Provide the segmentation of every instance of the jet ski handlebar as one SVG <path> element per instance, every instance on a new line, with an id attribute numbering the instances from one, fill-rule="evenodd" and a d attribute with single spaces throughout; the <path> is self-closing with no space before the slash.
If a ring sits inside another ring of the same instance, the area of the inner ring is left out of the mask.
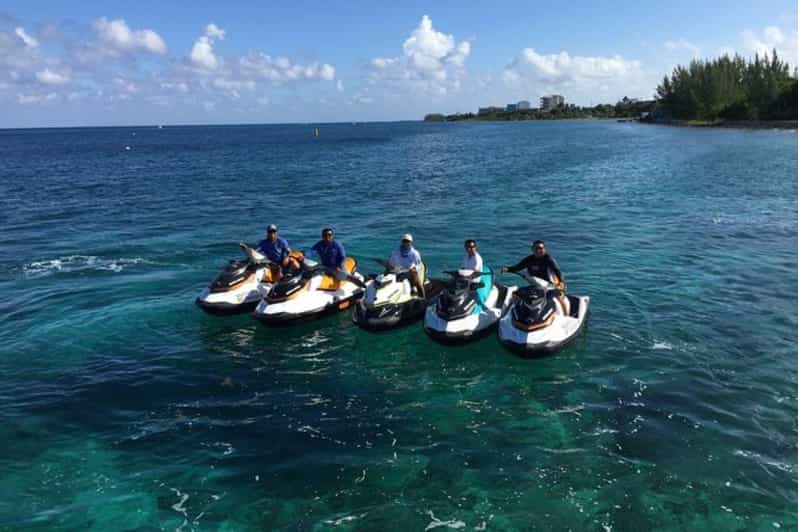
<path id="1" fill-rule="evenodd" d="M 462 270 L 444 270 L 443 273 L 447 274 L 455 278 L 459 277 L 473 279 L 485 275 L 489 275 L 493 277 L 494 273 L 490 271 L 472 271 L 468 275 L 464 275 Z"/>
<path id="2" fill-rule="evenodd" d="M 244 252 L 247 257 L 248 261 L 253 264 L 261 264 L 269 266 L 275 266 L 275 264 L 257 250 L 249 246 L 245 242 L 240 242 L 239 246 Z"/>

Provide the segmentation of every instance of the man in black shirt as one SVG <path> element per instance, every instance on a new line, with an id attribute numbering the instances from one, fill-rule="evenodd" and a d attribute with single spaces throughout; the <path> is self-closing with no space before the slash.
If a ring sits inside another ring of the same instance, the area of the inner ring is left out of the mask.
<path id="1" fill-rule="evenodd" d="M 551 256 L 547 254 L 545 243 L 541 240 L 536 240 L 532 246 L 533 254 L 526 257 L 517 264 L 509 267 L 505 266 L 501 269 L 502 273 L 509 272 L 517 272 L 525 268 L 530 276 L 534 276 L 546 281 L 551 282 L 559 287 L 564 286 L 564 278 L 557 263 Z"/>

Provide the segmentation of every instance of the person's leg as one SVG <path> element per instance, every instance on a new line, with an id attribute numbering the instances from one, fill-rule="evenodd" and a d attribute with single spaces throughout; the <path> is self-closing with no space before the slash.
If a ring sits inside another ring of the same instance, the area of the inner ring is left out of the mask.
<path id="1" fill-rule="evenodd" d="M 277 283 L 282 277 L 282 271 L 280 267 L 278 266 L 270 266 L 269 269 L 272 283 Z"/>
<path id="2" fill-rule="evenodd" d="M 423 284 L 417 271 L 412 269 L 410 272 L 410 276 L 413 283 L 416 287 L 418 295 L 422 298 L 426 299 L 425 290 Z"/>

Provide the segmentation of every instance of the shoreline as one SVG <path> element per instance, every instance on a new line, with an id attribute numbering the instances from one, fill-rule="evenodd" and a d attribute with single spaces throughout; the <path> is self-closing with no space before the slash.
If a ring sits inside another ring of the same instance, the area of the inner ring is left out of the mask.
<path id="1" fill-rule="evenodd" d="M 746 130 L 798 130 L 798 120 L 744 120 L 740 121 L 718 120 L 713 121 L 703 120 L 670 120 L 652 121 L 640 120 L 639 122 L 645 124 L 662 125 L 676 127 L 707 128 L 741 129 Z"/>

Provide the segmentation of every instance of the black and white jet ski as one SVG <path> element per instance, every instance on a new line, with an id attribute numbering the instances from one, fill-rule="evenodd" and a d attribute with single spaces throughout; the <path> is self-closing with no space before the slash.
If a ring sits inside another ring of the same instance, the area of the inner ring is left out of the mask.
<path id="1" fill-rule="evenodd" d="M 262 292 L 271 288 L 271 272 L 269 267 L 271 263 L 259 251 L 244 244 L 239 244 L 246 256 L 246 260 L 231 260 L 223 270 L 217 276 L 201 293 L 195 300 L 196 305 L 209 314 L 219 315 L 234 314 L 252 311 L 260 301 Z M 261 288 L 259 292 L 259 283 Z"/>
<path id="2" fill-rule="evenodd" d="M 426 266 L 422 265 L 418 272 L 419 277 L 424 284 L 426 298 L 422 298 L 417 292 L 411 281 L 409 270 L 398 268 L 391 265 L 386 261 L 374 259 L 386 268 L 384 273 L 373 277 L 367 281 L 364 296 L 353 306 L 352 317 L 353 321 L 362 328 L 369 330 L 384 330 L 414 322 L 422 318 L 428 303 L 438 295 L 443 287 L 442 281 L 435 279 L 426 279 Z"/>
<path id="3" fill-rule="evenodd" d="M 289 273 L 273 286 L 266 296 L 258 303 L 253 314 L 255 318 L 267 325 L 278 325 L 317 317 L 321 315 L 346 309 L 363 294 L 363 276 L 356 271 L 357 264 L 354 258 L 346 257 L 344 265 L 345 271 L 332 271 L 309 259 L 305 258 L 299 271 Z"/>
<path id="4" fill-rule="evenodd" d="M 519 289 L 515 292 L 515 298 L 509 309 L 500 321 L 498 336 L 501 343 L 521 357 L 533 357 L 556 352 L 564 348 L 578 335 L 585 325 L 590 298 L 586 296 L 578 296 L 566 295 L 553 284 L 544 280 L 519 273 L 530 285 Z"/>
<path id="5" fill-rule="evenodd" d="M 427 307 L 424 319 L 424 330 L 434 340 L 444 343 L 463 343 L 482 336 L 490 331 L 496 325 L 507 305 L 516 287 L 494 284 L 493 273 L 486 265 L 481 273 L 469 270 L 445 271 L 451 278 L 435 302 Z"/>

